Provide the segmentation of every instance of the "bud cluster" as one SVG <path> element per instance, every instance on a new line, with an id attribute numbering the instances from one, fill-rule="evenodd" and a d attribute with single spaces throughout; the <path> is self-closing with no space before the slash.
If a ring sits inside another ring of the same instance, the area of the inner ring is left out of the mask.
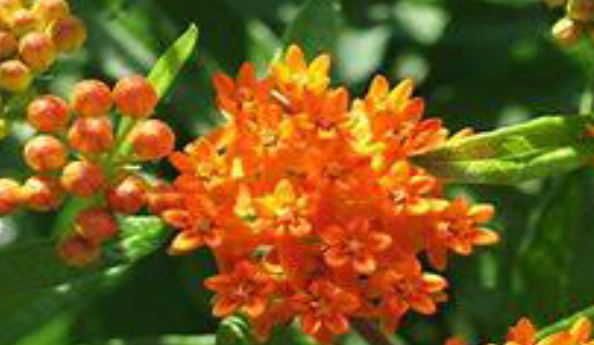
<path id="1" fill-rule="evenodd" d="M 68 3 L 64 0 L 37 0 L 30 6 L 20 0 L 0 0 L 0 89 L 9 92 L 20 92 L 28 88 L 32 81 L 34 74 L 44 72 L 52 65 L 60 53 L 70 53 L 80 48 L 86 40 L 87 36 L 86 28 L 82 20 L 71 14 Z"/>
<path id="2" fill-rule="evenodd" d="M 72 90 L 69 102 L 52 95 L 44 95 L 32 101 L 27 107 L 27 121 L 37 132 L 25 145 L 23 151 L 24 161 L 35 174 L 22 185 L 10 180 L 0 180 L 0 215 L 11 213 L 21 206 L 37 211 L 49 211 L 59 209 L 67 195 L 92 200 L 92 207 L 80 213 L 76 219 L 75 230 L 67 235 L 61 245 L 60 252 L 67 262 L 77 265 L 89 263 L 99 258 L 101 244 L 117 234 L 116 214 L 135 214 L 147 203 L 149 186 L 146 180 L 132 171 L 131 164 L 159 160 L 169 155 L 174 149 L 175 135 L 169 126 L 160 120 L 147 119 L 154 111 L 158 98 L 155 90 L 147 79 L 139 76 L 131 76 L 120 80 L 113 89 L 99 80 L 87 80 L 77 83 Z M 114 135 L 115 124 L 113 112 L 129 118 L 133 126 L 119 138 Z M 167 208 L 167 198 L 154 197 L 158 207 Z M 122 147 L 129 147 L 131 152 L 122 154 Z M 158 185 L 154 188 L 160 191 L 163 187 Z"/>
<path id="3" fill-rule="evenodd" d="M 556 22 L 552 29 L 552 34 L 556 41 L 563 46 L 571 46 L 577 43 L 583 37 L 587 37 L 594 41 L 594 0 L 542 0 L 551 8 L 565 8 L 565 16 Z"/>

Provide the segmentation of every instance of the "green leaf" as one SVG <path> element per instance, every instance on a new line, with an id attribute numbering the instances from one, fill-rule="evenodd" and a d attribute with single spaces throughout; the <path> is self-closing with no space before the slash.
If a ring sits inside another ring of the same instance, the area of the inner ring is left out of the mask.
<path id="1" fill-rule="evenodd" d="M 105 345 L 215 345 L 215 336 L 213 335 L 187 336 L 189 335 L 163 335 L 158 337 L 137 338 L 123 339 L 114 339 L 106 342 Z"/>
<path id="2" fill-rule="evenodd" d="M 249 345 L 253 343 L 251 333 L 250 326 L 246 320 L 238 316 L 230 316 L 221 321 L 216 336 L 216 345 Z"/>
<path id="3" fill-rule="evenodd" d="M 310 59 L 322 53 L 334 52 L 336 46 L 338 37 L 342 27 L 343 19 L 340 0 L 308 0 L 302 7 L 284 35 L 283 40 L 284 49 L 291 44 L 297 44 L 303 49 L 306 56 Z"/>
<path id="4" fill-rule="evenodd" d="M 448 144 L 436 150 L 414 158 L 414 162 L 425 168 L 433 174 L 450 180 L 467 183 L 502 184 L 511 184 L 528 180 L 562 174 L 589 163 L 594 155 L 594 140 L 586 135 L 591 119 L 586 116 L 555 116 L 541 118 L 518 125 L 480 134 Z"/>
<path id="5" fill-rule="evenodd" d="M 196 43 L 197 43 L 199 31 L 196 25 L 192 24 L 187 30 L 165 53 L 157 62 L 149 74 L 148 78 L 156 89 L 160 99 L 162 98 L 170 88 L 179 72 L 194 50 Z"/>

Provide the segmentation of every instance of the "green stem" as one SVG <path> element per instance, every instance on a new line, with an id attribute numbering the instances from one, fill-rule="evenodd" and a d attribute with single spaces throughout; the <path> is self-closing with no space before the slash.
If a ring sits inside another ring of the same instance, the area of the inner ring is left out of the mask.
<path id="1" fill-rule="evenodd" d="M 540 340 L 550 335 L 569 328 L 581 317 L 586 317 L 594 320 L 594 306 L 590 307 L 556 323 L 545 328 L 541 330 L 537 333 L 536 337 Z"/>

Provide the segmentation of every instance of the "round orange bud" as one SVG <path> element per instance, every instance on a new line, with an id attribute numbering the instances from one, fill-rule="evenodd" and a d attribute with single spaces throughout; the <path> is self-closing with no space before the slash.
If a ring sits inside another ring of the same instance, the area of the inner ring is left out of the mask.
<path id="1" fill-rule="evenodd" d="M 100 246 L 87 240 L 79 235 L 74 235 L 65 239 L 59 244 L 58 251 L 61 258 L 69 265 L 80 267 L 87 266 L 96 262 L 101 258 L 102 251 Z"/>
<path id="2" fill-rule="evenodd" d="M 22 191 L 20 185 L 15 180 L 4 178 L 0 178 L 0 216 L 4 216 L 13 212 L 19 207 L 23 200 L 22 195 Z"/>
<path id="3" fill-rule="evenodd" d="M 181 195 L 174 186 L 165 182 L 159 181 L 153 185 L 147 195 L 147 201 L 151 214 L 159 215 L 168 210 L 183 208 L 183 200 Z"/>
<path id="4" fill-rule="evenodd" d="M 57 209 L 62 203 L 64 198 L 64 194 L 59 179 L 52 176 L 40 175 L 31 177 L 26 181 L 23 187 L 23 196 L 25 205 L 36 211 L 48 211 Z"/>
<path id="5" fill-rule="evenodd" d="M 4 59 L 9 57 L 13 55 L 17 49 L 18 45 L 17 39 L 12 33 L 5 31 L 0 31 L 0 59 Z"/>
<path id="6" fill-rule="evenodd" d="M 68 164 L 63 170 L 61 178 L 61 182 L 64 189 L 68 192 L 79 197 L 90 197 L 104 188 L 105 184 L 105 176 L 100 166 L 91 163 L 87 161 L 76 161 Z"/>
<path id="7" fill-rule="evenodd" d="M 51 38 L 48 34 L 40 32 L 32 32 L 22 38 L 19 43 L 19 54 L 23 61 L 34 71 L 39 72 L 48 69 L 54 62 L 57 56 L 55 45 Z"/>
<path id="8" fill-rule="evenodd" d="M 66 1 L 62 0 L 38 0 L 33 7 L 33 11 L 41 17 L 45 23 L 50 23 L 56 20 L 62 19 L 68 17 L 70 13 L 69 5 Z"/>
<path id="9" fill-rule="evenodd" d="M 87 36 L 87 31 L 84 23 L 78 17 L 72 16 L 67 17 L 56 20 L 50 27 L 50 33 L 56 46 L 60 52 L 65 52 L 67 53 L 72 52 L 80 48 L 86 40 Z"/>
<path id="10" fill-rule="evenodd" d="M 18 60 L 11 60 L 0 63 L 0 89 L 12 92 L 20 92 L 26 90 L 30 85 L 32 81 L 32 75 L 30 70 L 25 64 Z"/>
<path id="11" fill-rule="evenodd" d="M 30 104 L 27 109 L 27 118 L 29 123 L 39 131 L 44 132 L 59 132 L 63 130 L 67 127 L 70 117 L 68 103 L 57 97 L 48 95 L 36 99 L 32 102 Z"/>
<path id="12" fill-rule="evenodd" d="M 156 91 L 148 80 L 143 77 L 138 75 L 131 76 L 121 79 L 116 85 L 113 92 L 116 105 L 124 117 L 127 116 L 138 118 L 148 117 L 154 110 L 158 102 L 158 96 Z"/>
<path id="13" fill-rule="evenodd" d="M 90 117 L 107 115 L 111 109 L 112 103 L 112 94 L 110 88 L 103 82 L 96 80 L 86 80 L 76 84 L 71 95 L 71 105 L 76 112 L 81 115 Z"/>
<path id="14" fill-rule="evenodd" d="M 20 0 L 0 0 L 0 17 L 2 17 L 2 20 L 5 24 L 7 27 L 9 21 L 12 17 L 14 13 L 23 8 L 23 6 Z"/>
<path id="15" fill-rule="evenodd" d="M 165 123 L 159 120 L 146 120 L 136 125 L 131 134 L 131 140 L 136 158 L 142 161 L 155 161 L 167 156 L 174 150 L 175 142 L 175 135 L 171 128 Z"/>
<path id="16" fill-rule="evenodd" d="M 105 153 L 109 151 L 114 141 L 110 119 L 106 117 L 85 117 L 76 120 L 69 131 L 68 135 L 69 145 L 82 153 L 89 154 Z"/>
<path id="17" fill-rule="evenodd" d="M 108 190 L 107 194 L 107 198 L 110 208 L 116 212 L 126 214 L 137 214 L 146 201 L 145 184 L 143 180 L 135 176 L 129 176 Z"/>
<path id="18" fill-rule="evenodd" d="M 105 209 L 96 208 L 82 211 L 76 218 L 75 226 L 76 232 L 89 241 L 93 243 L 100 243 L 116 235 L 118 231 L 118 225 L 114 216 Z"/>
<path id="19" fill-rule="evenodd" d="M 35 31 L 39 29 L 41 25 L 41 18 L 35 13 L 27 9 L 20 9 L 13 13 L 10 18 L 11 28 L 13 33 L 19 37 L 24 35 L 30 32 Z"/>
<path id="20" fill-rule="evenodd" d="M 42 172 L 53 171 L 60 169 L 66 164 L 68 153 L 66 147 L 57 139 L 48 135 L 39 135 L 29 140 L 25 146 L 24 151 L 24 157 L 26 162 L 29 167 L 36 171 Z"/>
<path id="21" fill-rule="evenodd" d="M 578 24 L 569 18 L 565 17 L 556 22 L 552 29 L 552 34 L 558 43 L 564 46 L 570 46 L 578 42 L 581 35 L 581 29 Z"/>

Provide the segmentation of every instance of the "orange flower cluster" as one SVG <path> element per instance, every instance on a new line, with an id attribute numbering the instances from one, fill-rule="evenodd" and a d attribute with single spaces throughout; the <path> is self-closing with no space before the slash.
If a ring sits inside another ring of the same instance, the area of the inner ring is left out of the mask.
<path id="1" fill-rule="evenodd" d="M 576 319 L 569 328 L 552 333 L 540 339 L 537 336 L 537 330 L 533 324 L 529 319 L 525 318 L 520 319 L 515 326 L 511 327 L 506 338 L 504 345 L 590 345 L 594 343 L 594 339 L 591 338 L 592 332 L 592 322 L 586 317 L 583 316 Z M 467 345 L 466 341 L 456 338 L 450 338 L 445 345 Z"/>
<path id="2" fill-rule="evenodd" d="M 59 53 L 69 53 L 79 49 L 86 40 L 87 34 L 85 25 L 78 17 L 71 15 L 68 3 L 63 0 L 37 0 L 31 6 L 25 5 L 19 0 L 0 0 L 0 89 L 4 91 L 19 92 L 28 88 L 32 81 L 33 74 L 45 71 L 53 64 Z"/>
<path id="3" fill-rule="evenodd" d="M 356 317 L 380 319 L 387 330 L 394 331 L 400 319 L 410 311 L 431 315 L 437 311 L 437 303 L 444 301 L 447 282 L 442 276 L 425 272 L 418 255 L 427 255 L 434 267 L 445 268 L 448 252 L 469 255 L 475 246 L 492 244 L 498 240 L 497 234 L 481 226 L 494 216 L 491 205 L 473 205 L 466 199 L 446 200 L 442 192 L 444 182 L 411 163 L 410 157 L 432 149 L 446 142 L 448 132 L 438 119 L 422 119 L 424 104 L 421 99 L 412 97 L 413 82 L 407 79 L 391 90 L 386 78 L 376 77 L 365 97 L 351 102 L 346 89 L 329 87 L 329 56 L 321 55 L 308 65 L 299 47 L 290 46 L 283 61 L 272 64 L 271 75 L 258 79 L 251 64 L 243 65 L 236 81 L 221 73 L 214 76 L 218 104 L 227 121 L 224 126 L 188 145 L 183 152 L 172 154 L 171 161 L 181 173 L 174 185 L 183 199 L 183 207 L 164 211 L 164 220 L 180 230 L 170 247 L 171 254 L 184 254 L 205 246 L 214 251 L 221 273 L 206 280 L 206 287 L 215 291 L 214 314 L 220 318 L 240 311 L 248 317 L 261 337 L 265 337 L 274 324 L 285 324 L 297 318 L 305 332 L 324 342 L 349 331 L 349 320 Z M 463 130 L 454 139 L 471 133 Z"/>
<path id="4" fill-rule="evenodd" d="M 72 91 L 70 104 L 58 97 L 51 95 L 42 96 L 31 102 L 26 110 L 29 124 L 41 133 L 28 140 L 23 151 L 25 163 L 36 173 L 21 186 L 10 179 L 0 179 L 0 215 L 11 213 L 21 205 L 37 211 L 49 211 L 58 209 L 62 204 L 66 195 L 87 199 L 97 199 L 91 208 L 84 210 L 77 216 L 74 232 L 68 233 L 62 242 L 60 250 L 67 262 L 78 265 L 84 265 L 96 260 L 101 252 L 101 243 L 117 235 L 116 214 L 135 214 L 147 203 L 147 181 L 130 169 L 130 164 L 158 160 L 169 155 L 174 149 L 175 135 L 169 126 L 162 121 L 146 118 L 152 114 L 158 100 L 157 93 L 147 80 L 139 76 L 132 76 L 120 80 L 113 90 L 101 81 L 88 80 L 77 83 Z M 119 139 L 114 133 L 111 115 L 114 102 L 118 112 L 131 123 L 129 132 L 124 131 Z"/>

